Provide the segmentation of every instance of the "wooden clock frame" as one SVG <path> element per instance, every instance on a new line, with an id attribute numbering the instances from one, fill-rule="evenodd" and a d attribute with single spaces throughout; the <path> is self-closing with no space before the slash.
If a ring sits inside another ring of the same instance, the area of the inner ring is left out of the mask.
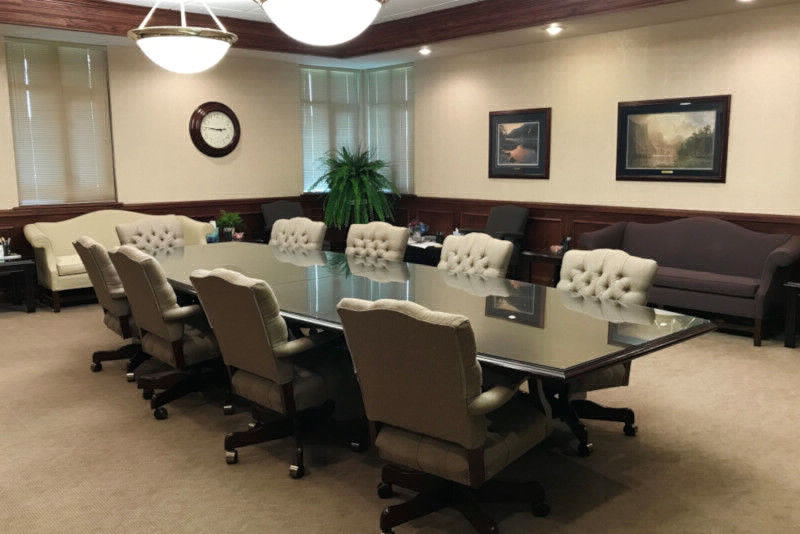
<path id="1" fill-rule="evenodd" d="M 240 124 L 236 115 L 228 106 L 218 102 L 206 102 L 198 107 L 193 113 L 189 122 L 189 132 L 193 143 L 198 150 L 204 154 L 211 157 L 223 157 L 231 153 L 238 145 L 240 138 Z M 231 143 L 225 147 L 221 148 L 212 147 L 204 140 L 201 131 L 202 121 L 208 114 L 215 111 L 222 112 L 230 118 L 234 127 L 234 134 Z"/>

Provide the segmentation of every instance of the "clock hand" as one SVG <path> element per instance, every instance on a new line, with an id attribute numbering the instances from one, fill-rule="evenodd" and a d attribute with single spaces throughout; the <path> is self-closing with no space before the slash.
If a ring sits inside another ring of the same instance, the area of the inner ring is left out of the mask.
<path id="1" fill-rule="evenodd" d="M 202 127 L 205 129 L 209 129 L 217 131 L 225 131 L 225 129 L 223 128 L 215 128 L 207 126 Z"/>

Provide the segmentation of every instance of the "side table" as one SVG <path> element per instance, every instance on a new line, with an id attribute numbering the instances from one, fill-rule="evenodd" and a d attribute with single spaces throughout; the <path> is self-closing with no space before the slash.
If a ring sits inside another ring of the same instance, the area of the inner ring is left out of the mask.
<path id="1" fill-rule="evenodd" d="M 423 245 L 418 244 L 409 240 L 405 253 L 404 260 L 406 262 L 432 266 L 437 266 L 440 260 L 442 251 L 442 245 L 437 243 L 427 243 Z"/>
<path id="2" fill-rule="evenodd" d="M 528 281 L 532 280 L 532 268 L 534 263 L 546 263 L 553 265 L 553 273 L 551 277 L 551 284 L 554 288 L 559 282 L 564 253 L 560 252 L 556 253 L 548 249 L 536 249 L 532 250 L 522 250 L 521 255 L 527 261 Z"/>
<path id="3" fill-rule="evenodd" d="M 36 279 L 35 275 L 36 271 L 33 259 L 16 259 L 10 260 L 0 261 L 0 275 L 10 274 L 22 279 L 24 304 L 27 312 L 32 314 L 36 309 Z"/>
<path id="4" fill-rule="evenodd" d="M 786 304 L 785 342 L 784 343 L 785 347 L 792 348 L 796 347 L 797 314 L 798 308 L 798 300 L 800 297 L 800 282 L 791 281 L 784 284 L 787 299 Z"/>

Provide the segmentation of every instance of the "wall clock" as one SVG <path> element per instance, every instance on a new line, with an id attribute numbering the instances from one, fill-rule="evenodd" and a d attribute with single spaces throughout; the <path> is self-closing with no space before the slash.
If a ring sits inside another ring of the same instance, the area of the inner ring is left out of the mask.
<path id="1" fill-rule="evenodd" d="M 227 106 L 218 102 L 206 102 L 198 107 L 191 116 L 189 126 L 191 139 L 198 150 L 211 157 L 222 157 L 231 153 L 236 147 L 240 138 L 240 124 L 234 112 Z"/>

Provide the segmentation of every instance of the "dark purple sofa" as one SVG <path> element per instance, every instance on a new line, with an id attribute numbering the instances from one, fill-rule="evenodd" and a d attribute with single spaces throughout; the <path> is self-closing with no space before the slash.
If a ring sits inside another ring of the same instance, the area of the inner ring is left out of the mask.
<path id="1" fill-rule="evenodd" d="M 726 221 L 712 218 L 696 217 L 654 224 L 620 222 L 600 230 L 583 234 L 579 239 L 579 248 L 586 249 L 608 248 L 624 250 L 632 255 L 656 260 L 659 266 L 655 279 L 648 296 L 651 303 L 754 319 L 753 337 L 755 346 L 761 345 L 762 321 L 765 315 L 783 303 L 782 284 L 789 279 L 792 270 L 800 257 L 800 237 L 783 234 L 771 234 L 752 231 Z"/>

